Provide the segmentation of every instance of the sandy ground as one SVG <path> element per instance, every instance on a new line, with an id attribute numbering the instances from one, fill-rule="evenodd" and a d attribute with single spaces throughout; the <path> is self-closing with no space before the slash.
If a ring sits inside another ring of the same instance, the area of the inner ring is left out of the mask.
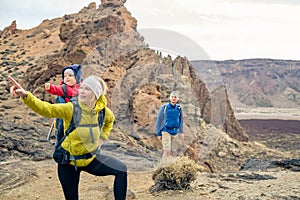
<path id="1" fill-rule="evenodd" d="M 129 172 L 128 183 L 128 199 L 153 200 L 151 199 L 162 200 L 167 200 L 186 199 L 190 200 L 207 199 L 300 199 L 300 172 L 278 171 L 276 172 L 239 172 L 239 177 L 234 173 L 209 174 L 205 173 L 201 173 L 196 181 L 192 185 L 192 189 L 188 191 L 167 191 L 151 194 L 147 191 L 153 183 L 151 177 L 153 172 Z M 27 200 L 39 199 L 44 200 L 64 199 L 60 185 L 56 173 L 56 165 L 52 160 L 37 162 L 27 161 L 26 166 L 32 168 L 33 177 L 27 183 L 15 188 L 0 192 L 0 199 L 10 200 L 14 200 L 18 199 Z M 96 177 L 86 173 L 82 173 L 80 184 L 80 199 L 85 200 L 104 199 L 108 200 L 113 199 L 111 189 L 112 191 L 113 177 Z M 270 180 L 254 180 L 241 178 L 244 174 L 265 175 L 272 177 Z"/>
<path id="2" fill-rule="evenodd" d="M 128 171 L 128 193 L 127 200 L 133 199 L 144 200 L 177 200 L 186 199 L 191 200 L 214 199 L 247 199 L 270 200 L 268 199 L 296 200 L 300 199 L 300 173 L 286 170 L 278 170 L 276 171 L 237 172 L 217 173 L 210 174 L 204 173 L 199 173 L 197 180 L 193 182 L 191 190 L 185 191 L 167 191 L 151 194 L 148 189 L 154 184 L 152 177 L 153 171 L 139 172 Z M 51 200 L 64 199 L 61 187 L 57 177 L 56 164 L 53 160 L 48 160 L 36 162 L 32 161 L 24 160 L 25 161 L 5 162 L 0 163 L 0 169 L 12 169 L 18 172 L 19 176 L 11 175 L 12 181 L 6 190 L 0 190 L 0 199 L 11 200 L 21 199 L 24 200 Z M 113 199 L 112 194 L 113 177 L 109 176 L 105 177 L 96 177 L 83 172 L 81 176 L 79 194 L 81 200 L 89 200 L 100 199 L 109 200 Z M 268 119 L 273 118 L 274 114 L 270 117 L 269 112 L 260 110 L 259 112 L 254 112 L 250 113 L 244 112 L 237 115 L 238 118 L 249 119 L 253 118 Z M 275 119 L 298 119 L 299 114 L 297 109 L 295 112 L 290 113 L 286 110 L 281 112 L 281 117 L 277 115 Z M 272 177 L 270 179 L 262 180 L 254 180 L 243 178 L 246 175 L 255 176 L 259 175 L 263 176 Z M 1 177 L 0 172 L 0 184 L 3 184 Z"/>

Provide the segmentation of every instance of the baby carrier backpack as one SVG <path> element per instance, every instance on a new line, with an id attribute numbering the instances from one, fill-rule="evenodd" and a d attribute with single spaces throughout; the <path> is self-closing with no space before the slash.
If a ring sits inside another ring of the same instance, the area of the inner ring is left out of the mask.
<path id="1" fill-rule="evenodd" d="M 47 139 L 49 143 L 53 145 L 55 144 L 63 137 L 64 133 L 63 120 L 58 118 L 53 120 L 52 124 L 48 133 Z M 82 69 L 81 65 L 77 64 L 72 64 L 74 65 L 67 66 L 63 68 L 62 73 L 62 79 L 64 79 L 64 71 L 67 69 L 72 69 L 74 72 L 74 74 L 76 81 L 77 84 L 81 82 L 82 73 Z M 55 103 L 66 103 L 66 98 L 70 99 L 70 101 L 77 100 L 77 96 L 69 96 L 67 92 L 67 87 L 65 83 L 63 83 L 62 86 L 62 88 L 64 96 L 57 96 L 55 100 Z M 56 141 L 57 142 L 51 142 L 52 136 L 51 135 L 54 130 L 55 132 L 54 137 Z"/>
<path id="2" fill-rule="evenodd" d="M 73 156 L 70 155 L 69 152 L 62 148 L 61 145 L 64 140 L 68 135 L 70 133 L 75 129 L 78 127 L 83 127 L 92 126 L 94 127 L 98 125 L 101 131 L 104 122 L 105 114 L 105 108 L 102 109 L 98 114 L 98 124 L 85 124 L 79 125 L 79 123 L 81 119 L 81 115 L 82 111 L 79 105 L 77 100 L 73 100 L 75 101 L 72 101 L 73 106 L 73 110 L 72 119 L 70 124 L 64 135 L 63 130 L 61 134 L 62 135 L 57 136 L 56 138 L 56 142 L 54 148 L 53 157 L 56 162 L 60 164 L 68 164 L 71 160 L 75 161 L 81 159 L 86 159 L 90 158 L 95 154 L 97 153 L 98 149 L 96 151 L 81 155 Z"/>
<path id="3" fill-rule="evenodd" d="M 63 136 L 64 135 L 64 131 L 63 120 L 59 118 L 57 118 L 53 120 L 51 127 L 48 133 L 47 139 L 49 143 L 53 145 L 57 143 Z M 65 97 L 69 98 L 71 102 L 72 101 L 77 100 L 77 96 L 75 97 L 71 97 L 67 95 L 66 89 L 66 85 L 64 83 L 62 86 Z M 57 96 L 55 100 L 55 103 L 66 103 L 65 99 L 61 96 Z M 51 139 L 53 139 L 52 133 L 53 131 L 55 132 L 54 137 L 56 142 L 51 142 Z"/>

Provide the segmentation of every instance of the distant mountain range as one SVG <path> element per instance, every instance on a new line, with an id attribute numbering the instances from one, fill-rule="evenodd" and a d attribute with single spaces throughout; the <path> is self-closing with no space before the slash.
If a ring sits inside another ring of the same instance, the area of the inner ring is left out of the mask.
<path id="1" fill-rule="evenodd" d="M 290 108 L 296 108 L 300 106 L 300 61 L 267 59 L 249 59 L 245 60 L 237 60 L 215 61 L 193 61 L 190 63 L 198 68 L 205 68 L 217 69 L 219 72 L 218 76 L 222 79 L 227 88 L 231 105 L 234 107 L 267 107 Z"/>

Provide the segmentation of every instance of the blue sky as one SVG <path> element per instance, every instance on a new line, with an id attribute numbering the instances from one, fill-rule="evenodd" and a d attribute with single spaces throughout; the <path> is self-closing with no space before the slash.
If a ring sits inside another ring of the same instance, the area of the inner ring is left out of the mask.
<path id="1" fill-rule="evenodd" d="M 160 28 L 174 31 L 184 35 L 194 41 L 205 50 L 211 59 L 216 60 L 260 58 L 287 59 L 300 60 L 300 0 L 183 0 L 129 0 L 124 4 L 127 8 L 138 21 L 138 28 Z M 48 1 L 32 0 L 1 0 L 0 15 L 0 30 L 9 25 L 13 20 L 17 20 L 17 28 L 22 29 L 27 29 L 32 28 L 38 25 L 45 19 L 50 19 L 77 12 L 82 8 L 92 2 L 96 2 L 98 7 L 101 1 L 79 0 L 52 0 Z"/>

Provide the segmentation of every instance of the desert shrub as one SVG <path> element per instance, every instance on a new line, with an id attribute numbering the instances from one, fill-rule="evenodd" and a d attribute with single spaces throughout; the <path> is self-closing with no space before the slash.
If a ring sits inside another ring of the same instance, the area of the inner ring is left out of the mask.
<path id="1" fill-rule="evenodd" d="M 196 163 L 192 160 L 186 157 L 183 157 L 178 159 L 174 162 L 166 166 L 162 167 L 158 169 L 153 173 L 152 178 L 153 179 L 155 183 L 154 185 L 149 188 L 150 192 L 156 192 L 164 190 L 185 190 L 190 188 L 190 184 L 197 178 L 197 174 L 198 168 Z"/>

